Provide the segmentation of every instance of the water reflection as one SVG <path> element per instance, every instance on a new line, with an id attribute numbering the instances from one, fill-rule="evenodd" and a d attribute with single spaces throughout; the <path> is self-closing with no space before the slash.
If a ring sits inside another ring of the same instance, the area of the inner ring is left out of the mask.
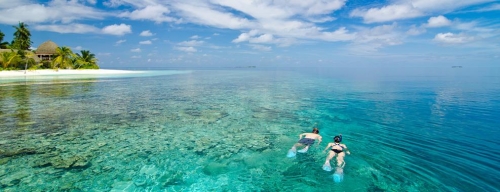
<path id="1" fill-rule="evenodd" d="M 55 80 L 48 82 L 40 83 L 20 83 L 0 86 L 0 120 L 5 126 L 0 127 L 0 131 L 29 132 L 37 128 L 36 121 L 51 116 L 61 110 L 57 108 L 43 107 L 36 108 L 35 106 L 44 106 L 43 103 L 53 101 L 52 99 L 57 98 L 56 100 L 62 100 L 74 97 L 78 94 L 84 94 L 93 91 L 95 88 L 96 79 L 87 79 L 83 80 L 76 80 L 72 81 L 66 80 Z M 43 105 L 34 105 L 39 103 Z"/>

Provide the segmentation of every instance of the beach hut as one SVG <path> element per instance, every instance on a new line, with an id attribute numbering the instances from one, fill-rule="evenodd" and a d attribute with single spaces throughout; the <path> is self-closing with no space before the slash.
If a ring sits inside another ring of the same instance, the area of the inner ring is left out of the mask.
<path id="1" fill-rule="evenodd" d="M 56 54 L 56 50 L 58 46 L 57 44 L 49 40 L 47 41 L 46 41 L 39 46 L 35 52 L 37 57 L 41 59 L 39 60 L 45 61 L 45 60 L 49 61 L 52 59 L 52 55 Z"/>

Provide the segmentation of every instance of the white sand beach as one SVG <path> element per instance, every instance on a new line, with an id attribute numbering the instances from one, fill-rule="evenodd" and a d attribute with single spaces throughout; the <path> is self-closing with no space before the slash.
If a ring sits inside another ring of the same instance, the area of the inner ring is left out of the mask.
<path id="1" fill-rule="evenodd" d="M 44 69 L 40 70 L 30 70 L 24 71 L 26 70 L 6 71 L 0 71 L 0 77 L 10 77 L 33 76 L 56 75 L 110 75 L 127 74 L 140 73 L 144 73 L 144 71 L 119 70 L 101 69 L 91 69 L 73 70 L 61 69 L 57 70 L 51 69 Z"/>

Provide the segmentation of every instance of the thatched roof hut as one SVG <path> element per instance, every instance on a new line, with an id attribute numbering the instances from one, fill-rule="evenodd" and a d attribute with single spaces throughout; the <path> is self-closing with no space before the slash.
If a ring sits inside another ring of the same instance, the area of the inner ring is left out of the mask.
<path id="1" fill-rule="evenodd" d="M 55 54 L 56 54 L 56 50 L 58 46 L 57 44 L 49 40 L 40 45 L 35 52 L 39 59 L 40 58 L 42 60 L 51 60 L 51 56 Z"/>
<path id="2" fill-rule="evenodd" d="M 36 53 L 38 55 L 52 55 L 56 53 L 56 49 L 58 46 L 57 44 L 49 40 L 43 43 L 37 48 Z"/>

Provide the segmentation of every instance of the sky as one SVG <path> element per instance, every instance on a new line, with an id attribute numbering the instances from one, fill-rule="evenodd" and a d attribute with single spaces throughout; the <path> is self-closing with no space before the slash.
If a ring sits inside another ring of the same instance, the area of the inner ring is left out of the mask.
<path id="1" fill-rule="evenodd" d="M 61 46 L 66 46 L 77 52 L 88 50 L 96 55 L 102 68 L 143 67 L 226 67 L 263 66 L 369 66 L 392 65 L 427 66 L 437 65 L 462 66 L 497 66 L 500 62 L 500 0 L 287 0 L 12 0 L 0 0 L 0 30 L 5 34 L 4 41 L 12 41 L 15 26 L 20 22 L 27 24 L 32 34 L 33 50 L 48 39 Z"/>

